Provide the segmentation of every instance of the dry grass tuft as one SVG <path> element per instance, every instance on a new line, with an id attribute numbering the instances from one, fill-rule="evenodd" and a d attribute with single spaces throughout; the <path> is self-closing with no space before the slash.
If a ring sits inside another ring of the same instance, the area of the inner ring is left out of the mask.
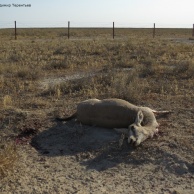
<path id="1" fill-rule="evenodd" d="M 187 73 L 188 77 L 194 77 L 194 61 L 192 60 L 193 61 L 188 61 L 188 68 Z"/>
<path id="2" fill-rule="evenodd" d="M 194 40 L 194 37 L 190 37 L 189 40 Z"/>
<path id="3" fill-rule="evenodd" d="M 28 68 L 21 68 L 23 69 L 18 69 L 17 74 L 16 72 L 16 76 L 20 78 L 20 79 L 27 80 L 37 80 L 40 76 L 40 72 L 37 70 L 31 70 Z"/>
<path id="4" fill-rule="evenodd" d="M 18 156 L 17 152 L 16 147 L 13 142 L 7 142 L 1 138 L 0 139 L 0 178 L 2 178 L 8 175 L 13 169 L 14 165 L 17 160 Z"/>
<path id="5" fill-rule="evenodd" d="M 190 78 L 194 76 L 194 61 L 190 60 L 185 60 L 187 61 L 182 61 L 175 65 L 175 66 L 173 70 L 173 74 L 178 77 L 181 77 Z"/>
<path id="6" fill-rule="evenodd" d="M 135 70 L 131 70 L 131 72 L 127 73 L 117 73 L 117 74 L 113 76 L 110 86 L 109 90 L 110 94 L 110 96 L 113 96 L 117 98 L 121 98 L 129 101 L 133 103 L 139 103 L 141 100 L 142 96 L 144 96 L 145 91 L 148 90 L 149 85 L 147 81 L 139 78 L 139 77 L 136 71 Z"/>
<path id="7" fill-rule="evenodd" d="M 3 102 L 4 108 L 8 108 L 8 107 L 12 106 L 12 99 L 10 95 L 5 95 L 3 99 Z"/>

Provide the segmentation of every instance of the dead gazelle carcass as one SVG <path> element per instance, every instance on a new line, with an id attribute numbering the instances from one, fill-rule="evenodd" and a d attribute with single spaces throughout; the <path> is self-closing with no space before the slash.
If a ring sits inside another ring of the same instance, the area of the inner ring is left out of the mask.
<path id="1" fill-rule="evenodd" d="M 140 144 L 149 137 L 153 137 L 158 131 L 158 127 L 159 125 L 156 120 L 154 113 L 160 113 L 165 114 L 170 112 L 168 111 L 156 111 L 151 109 L 147 107 L 142 107 L 136 106 L 124 100 L 120 99 L 106 99 L 102 100 L 94 99 L 90 99 L 81 102 L 78 104 L 76 113 L 71 116 L 67 118 L 61 120 L 70 120 L 71 118 L 76 117 L 78 121 L 82 123 L 82 124 L 102 127 L 111 128 L 115 129 L 116 131 L 121 133 L 128 138 L 128 143 L 133 143 L 136 145 Z"/>

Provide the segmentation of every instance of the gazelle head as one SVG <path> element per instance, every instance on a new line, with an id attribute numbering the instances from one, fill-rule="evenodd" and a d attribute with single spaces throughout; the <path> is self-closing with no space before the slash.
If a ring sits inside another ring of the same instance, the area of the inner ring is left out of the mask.
<path id="1" fill-rule="evenodd" d="M 117 131 L 123 134 L 124 134 L 125 138 L 129 139 L 128 140 L 128 143 L 134 144 L 136 146 L 140 145 L 140 144 L 148 138 L 154 136 L 154 134 L 158 132 L 158 124 L 156 121 L 152 122 L 148 123 L 150 124 L 144 125 L 142 126 L 143 121 L 144 117 L 143 113 L 140 109 L 137 113 L 136 118 L 134 123 L 130 125 L 129 126 L 128 128 L 114 129 Z"/>
<path id="2" fill-rule="evenodd" d="M 147 134 L 148 135 L 144 128 L 141 124 L 143 120 L 143 114 L 141 110 L 139 110 L 137 114 L 135 122 L 128 127 L 128 143 L 133 143 L 137 146 L 138 145 L 147 138 Z"/>
<path id="3" fill-rule="evenodd" d="M 143 113 L 140 109 L 137 114 L 135 122 L 128 127 L 128 143 L 133 143 L 137 146 L 142 142 L 148 138 L 149 137 L 153 137 L 154 134 L 158 132 L 158 126 L 154 125 L 142 126 L 143 118 L 144 118 Z"/>

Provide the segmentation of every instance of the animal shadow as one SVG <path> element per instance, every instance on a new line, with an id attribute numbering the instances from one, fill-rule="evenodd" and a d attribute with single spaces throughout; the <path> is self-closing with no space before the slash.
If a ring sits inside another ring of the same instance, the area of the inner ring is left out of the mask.
<path id="1" fill-rule="evenodd" d="M 44 131 L 39 133 L 31 139 L 31 144 L 40 154 L 48 157 L 67 156 L 75 156 L 75 161 L 85 166 L 87 170 L 93 169 L 99 171 L 103 171 L 107 169 L 112 168 L 116 166 L 121 163 L 123 163 L 136 166 L 150 163 L 151 164 L 160 166 L 162 165 L 168 172 L 180 175 L 189 172 L 194 174 L 194 166 L 188 163 L 175 154 L 163 149 L 156 145 L 158 144 L 157 139 L 145 140 L 147 141 L 137 147 L 130 146 L 125 140 L 122 147 L 119 147 L 119 142 L 120 136 L 117 132 L 112 129 L 100 128 L 98 127 L 81 125 L 73 121 L 69 121 L 65 123 L 59 122 L 58 121 L 57 125 Z M 189 168 L 186 172 L 184 168 L 181 169 L 176 166 L 170 166 L 172 160 L 179 164 L 184 164 Z"/>
<path id="2" fill-rule="evenodd" d="M 115 142 L 119 142 L 118 141 L 121 135 L 112 129 L 109 129 L 91 126 L 85 126 L 77 123 L 73 121 L 69 121 L 64 124 L 60 123 L 60 122 L 55 126 L 38 134 L 32 138 L 31 143 L 31 145 L 37 149 L 41 154 L 46 154 L 51 157 L 59 156 L 64 155 L 74 155 L 81 152 L 95 151 L 100 149 L 108 144 Z"/>
<path id="3" fill-rule="evenodd" d="M 86 165 L 88 169 L 104 170 L 108 168 L 112 167 L 118 164 L 118 162 L 122 162 L 122 154 L 128 153 L 135 149 L 134 147 L 129 145 L 125 142 L 122 148 L 123 149 L 119 148 L 119 140 L 121 135 L 112 129 L 102 128 L 98 127 L 81 125 L 73 121 L 69 121 L 64 124 L 60 122 L 55 126 L 38 134 L 31 139 L 31 145 L 42 155 L 46 155 L 47 157 L 66 156 L 75 156 L 76 160 L 82 164 L 82 165 Z"/>

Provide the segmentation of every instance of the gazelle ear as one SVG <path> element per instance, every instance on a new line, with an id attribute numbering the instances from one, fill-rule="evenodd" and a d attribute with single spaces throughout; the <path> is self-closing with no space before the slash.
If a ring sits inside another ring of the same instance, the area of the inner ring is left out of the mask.
<path id="1" fill-rule="evenodd" d="M 143 112 L 140 110 L 139 110 L 136 117 L 135 123 L 137 126 L 141 126 L 141 124 L 143 120 Z"/>

